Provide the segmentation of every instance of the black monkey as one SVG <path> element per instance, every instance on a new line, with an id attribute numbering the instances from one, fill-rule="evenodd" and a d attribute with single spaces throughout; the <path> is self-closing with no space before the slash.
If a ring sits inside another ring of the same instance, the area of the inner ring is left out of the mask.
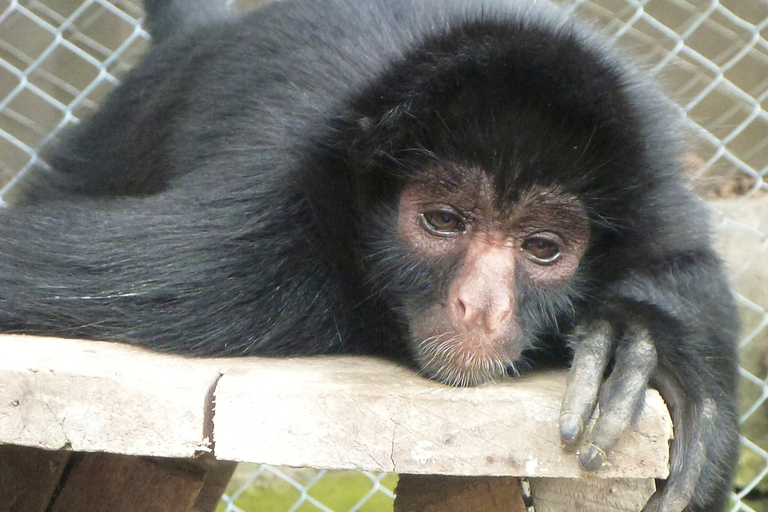
<path id="1" fill-rule="evenodd" d="M 51 169 L 33 171 L 24 203 L 0 212 L 0 331 L 117 340 L 161 350 L 204 356 L 376 353 L 414 363 L 427 376 L 455 385 L 471 385 L 517 372 L 539 359 L 574 359 L 560 420 L 563 442 L 580 446 L 579 459 L 586 469 L 598 469 L 638 408 L 649 381 L 658 387 L 671 407 L 675 425 L 670 474 L 646 507 L 645 511 L 722 511 L 739 450 L 735 405 L 737 320 L 732 298 L 709 239 L 705 210 L 681 183 L 684 148 L 675 140 L 676 123 L 659 94 L 597 39 L 545 2 L 488 0 L 299 0 L 276 3 L 238 19 L 214 7 L 191 3 L 193 16 L 180 21 L 186 2 L 149 2 L 149 26 L 159 41 L 93 117 L 75 129 L 47 154 Z M 600 418 L 591 432 L 583 431 L 599 397 Z"/>

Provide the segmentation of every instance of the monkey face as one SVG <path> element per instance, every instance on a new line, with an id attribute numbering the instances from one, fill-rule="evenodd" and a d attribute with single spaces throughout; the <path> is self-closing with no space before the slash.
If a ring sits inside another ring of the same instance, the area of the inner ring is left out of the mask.
<path id="1" fill-rule="evenodd" d="M 422 370 L 431 377 L 455 385 L 474 385 L 490 379 L 503 377 L 519 360 L 533 334 L 524 318 L 526 306 L 520 283 L 533 288 L 540 304 L 540 296 L 551 289 L 559 289 L 573 277 L 589 239 L 590 229 L 586 210 L 576 198 L 552 188 L 533 188 L 517 194 L 498 194 L 489 175 L 477 167 L 447 165 L 431 169 L 408 182 L 402 190 L 398 208 L 398 235 L 407 252 L 414 255 L 432 269 L 439 269 L 428 282 L 432 292 L 430 303 L 419 308 L 420 313 L 408 318 L 408 329 L 416 359 Z"/>

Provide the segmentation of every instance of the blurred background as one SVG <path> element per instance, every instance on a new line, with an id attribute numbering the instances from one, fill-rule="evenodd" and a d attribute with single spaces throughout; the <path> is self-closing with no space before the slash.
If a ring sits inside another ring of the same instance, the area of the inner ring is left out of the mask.
<path id="1" fill-rule="evenodd" d="M 558 0 L 566 7 L 604 32 L 651 74 L 657 77 L 686 119 L 692 151 L 688 168 L 691 187 L 714 208 L 718 248 L 727 265 L 741 311 L 744 328 L 740 342 L 742 455 L 734 490 L 732 510 L 768 512 L 768 242 L 768 0 Z M 143 14 L 141 0 L 0 0 L 0 201 L 12 202 L 14 185 L 38 159 L 38 150 L 67 127 L 90 115 L 148 47 L 149 37 L 141 26 Z M 242 464 L 238 469 L 217 512 L 294 511 L 391 511 L 397 475 L 323 471 Z M 236 9 L 257 9 L 263 0 L 228 1 Z"/>

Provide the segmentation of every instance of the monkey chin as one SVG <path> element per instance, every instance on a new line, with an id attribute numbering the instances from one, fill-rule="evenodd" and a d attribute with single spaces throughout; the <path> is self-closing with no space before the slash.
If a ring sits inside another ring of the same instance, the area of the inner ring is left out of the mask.
<path id="1" fill-rule="evenodd" d="M 497 336 L 479 335 L 467 332 L 463 333 L 447 332 L 427 337 L 416 344 L 415 357 L 422 374 L 432 379 L 452 386 L 463 387 L 475 386 L 489 381 L 507 378 L 510 368 L 514 372 L 515 364 L 521 355 L 520 345 L 513 336 Z"/>

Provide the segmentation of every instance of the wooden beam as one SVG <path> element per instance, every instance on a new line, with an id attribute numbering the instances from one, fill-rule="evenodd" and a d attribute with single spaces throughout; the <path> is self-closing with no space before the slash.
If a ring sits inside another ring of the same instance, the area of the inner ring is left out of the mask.
<path id="1" fill-rule="evenodd" d="M 195 461 L 205 472 L 205 478 L 201 489 L 190 511 L 191 512 L 214 512 L 218 505 L 237 466 L 237 463 L 225 461 L 217 461 L 209 454 L 201 457 Z"/>
<path id="2" fill-rule="evenodd" d="M 236 463 L 215 461 L 209 454 L 198 459 L 173 459 L 142 457 L 103 453 L 74 453 L 63 451 L 51 451 L 11 445 L 0 445 L 0 512 L 173 512 L 214 512 L 236 465 Z"/>
<path id="3" fill-rule="evenodd" d="M 2 336 L 3 352 L 0 367 L 0 442 L 41 448 L 187 458 L 209 452 L 219 460 L 338 469 L 353 469 L 421 474 L 520 476 L 547 478 L 664 478 L 667 473 L 668 440 L 671 434 L 670 420 L 658 393 L 649 390 L 644 408 L 636 425 L 625 434 L 610 456 L 611 465 L 591 475 L 580 469 L 575 455 L 561 449 L 557 425 L 565 373 L 542 374 L 471 388 L 451 388 L 418 376 L 413 371 L 385 361 L 362 357 L 332 357 L 293 359 L 250 358 L 201 360 L 158 354 L 119 344 L 18 336 Z"/>
<path id="4" fill-rule="evenodd" d="M 203 486 L 205 472 L 193 464 L 182 461 L 101 453 L 75 454 L 67 467 L 68 471 L 48 510 L 54 512 L 189 512 Z"/>
<path id="5" fill-rule="evenodd" d="M 576 455 L 561 449 L 558 426 L 559 408 L 565 385 L 565 372 L 545 373 L 472 388 L 451 388 L 421 377 L 407 369 L 385 361 L 359 357 L 335 358 L 279 359 L 232 362 L 219 381 L 215 393 L 214 439 L 216 456 L 228 460 L 257 461 L 280 465 L 422 474 L 520 476 L 574 478 L 664 478 L 667 474 L 668 441 L 672 429 L 665 405 L 656 391 L 649 391 L 640 419 L 623 437 L 610 456 L 611 465 L 591 475 L 580 468 Z"/>
<path id="6" fill-rule="evenodd" d="M 397 487 L 397 496 L 394 506 L 394 512 L 464 512 L 471 511 L 494 512 L 525 512 L 525 507 L 517 479 L 506 477 L 464 477 L 429 475 L 401 475 Z"/>
<path id="7" fill-rule="evenodd" d="M 601 479 L 569 479 L 531 478 L 530 482 L 537 512 L 568 512 L 585 510 L 591 512 L 634 512 L 641 510 L 655 490 L 654 480 L 649 479 L 629 479 L 623 478 Z"/>
<path id="8" fill-rule="evenodd" d="M 40 450 L 28 447 L 0 444 L 0 512 L 45 512 L 61 478 L 66 465 L 71 455 L 69 452 L 55 452 Z"/>
<path id="9" fill-rule="evenodd" d="M 55 450 L 94 451 L 167 457 L 192 457 L 201 452 L 210 451 L 210 440 L 205 437 L 206 401 L 219 377 L 219 370 L 205 361 L 162 355 L 119 344 L 21 336 L 0 336 L 3 352 L 0 365 L 0 442 Z"/>

